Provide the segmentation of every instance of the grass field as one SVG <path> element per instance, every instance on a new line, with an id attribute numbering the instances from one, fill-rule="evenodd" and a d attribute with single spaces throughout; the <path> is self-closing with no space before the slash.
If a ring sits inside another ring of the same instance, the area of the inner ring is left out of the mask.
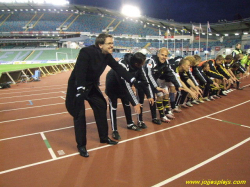
<path id="1" fill-rule="evenodd" d="M 43 64 L 14 64 L 0 65 L 0 75 L 4 72 L 14 71 L 19 70 L 30 68 L 33 68 L 45 66 L 55 65 L 59 63 L 45 63 Z"/>

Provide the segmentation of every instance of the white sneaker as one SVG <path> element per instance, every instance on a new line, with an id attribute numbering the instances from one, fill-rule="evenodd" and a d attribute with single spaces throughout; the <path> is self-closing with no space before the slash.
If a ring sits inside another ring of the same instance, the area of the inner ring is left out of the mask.
<path id="1" fill-rule="evenodd" d="M 203 103 L 204 103 L 203 98 L 201 96 L 198 100 L 198 102 Z"/>
<path id="2" fill-rule="evenodd" d="M 195 100 L 194 100 L 190 103 L 194 104 L 198 104 L 196 105 L 200 104 Z"/>
<path id="3" fill-rule="evenodd" d="M 223 94 L 226 95 L 227 95 L 226 91 L 222 91 Z"/>
<path id="4" fill-rule="evenodd" d="M 172 112 L 180 113 L 182 110 L 178 108 L 180 107 L 176 106 L 173 110 L 172 108 Z"/>
<path id="5" fill-rule="evenodd" d="M 211 101 L 208 97 L 204 97 L 206 98 L 203 98 L 203 101 Z"/>
<path id="6" fill-rule="evenodd" d="M 210 95 L 209 99 L 213 101 L 215 100 L 212 95 L 211 97 Z"/>
<path id="7" fill-rule="evenodd" d="M 192 107 L 193 106 L 190 101 L 186 103 L 187 106 Z"/>
<path id="8" fill-rule="evenodd" d="M 175 119 L 174 115 L 172 114 L 166 114 L 166 117 L 170 119 Z"/>
<path id="9" fill-rule="evenodd" d="M 170 120 L 165 116 L 161 118 L 161 121 L 167 123 L 168 123 L 172 120 Z"/>

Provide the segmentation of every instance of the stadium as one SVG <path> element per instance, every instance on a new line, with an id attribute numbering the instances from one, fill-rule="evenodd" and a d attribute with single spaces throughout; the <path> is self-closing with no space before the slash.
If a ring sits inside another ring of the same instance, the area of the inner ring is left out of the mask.
<path id="1" fill-rule="evenodd" d="M 65 103 L 68 81 L 71 73 L 75 66 L 79 53 L 82 48 L 94 45 L 97 37 L 100 33 L 112 34 L 114 41 L 113 58 L 117 61 L 123 58 L 126 53 L 142 53 L 148 58 L 158 53 L 161 48 L 168 48 L 170 60 L 178 56 L 186 57 L 196 55 L 200 55 L 202 61 L 216 59 L 218 55 L 231 55 L 239 42 L 244 55 L 250 53 L 250 18 L 229 21 L 223 20 L 217 23 L 185 23 L 159 19 L 145 16 L 133 17 L 114 10 L 91 6 L 71 4 L 66 1 L 61 1 L 60 5 L 52 4 L 47 1 L 15 0 L 11 1 L 0 1 L 0 88 L 6 88 L 0 90 L 0 141 L 1 153 L 0 186 L 144 186 L 183 186 L 187 184 L 231 184 L 246 184 L 249 180 L 249 159 L 250 125 L 247 110 L 250 106 L 249 89 L 249 71 L 239 75 L 240 84 L 243 90 L 233 89 L 224 97 L 189 108 L 175 114 L 175 120 L 159 125 L 152 123 L 149 104 L 145 102 L 143 111 L 145 124 L 149 127 L 140 131 L 127 130 L 125 116 L 119 99 L 117 111 L 117 119 L 122 139 L 117 146 L 99 144 L 95 119 L 91 106 L 85 101 L 88 144 L 87 148 L 91 156 L 86 159 L 80 156 L 76 149 L 73 120 L 65 108 Z M 100 89 L 108 103 L 108 97 L 105 93 L 106 76 L 111 67 L 107 67 L 100 77 Z M 137 123 L 137 115 L 132 113 L 133 120 Z M 109 137 L 113 135 L 109 126 Z"/>

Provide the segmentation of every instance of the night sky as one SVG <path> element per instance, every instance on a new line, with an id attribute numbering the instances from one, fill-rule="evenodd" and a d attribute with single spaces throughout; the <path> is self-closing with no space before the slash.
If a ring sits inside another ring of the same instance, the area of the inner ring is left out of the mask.
<path id="1" fill-rule="evenodd" d="M 215 23 L 219 20 L 224 20 L 231 21 L 236 20 L 242 18 L 250 18 L 250 0 L 68 0 L 73 4 L 92 6 L 106 8 L 113 10 L 119 11 L 123 4 L 130 4 L 135 5 L 139 7 L 143 15 L 154 18 L 163 19 L 172 19 L 177 22 L 181 22 L 188 23 L 192 22 L 199 23 L 205 23 L 208 21 L 211 23 Z"/>

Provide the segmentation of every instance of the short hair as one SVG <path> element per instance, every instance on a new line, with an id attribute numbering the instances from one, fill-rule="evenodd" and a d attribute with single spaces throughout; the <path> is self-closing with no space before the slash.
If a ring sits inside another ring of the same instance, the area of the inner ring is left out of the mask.
<path id="1" fill-rule="evenodd" d="M 224 60 L 224 57 L 222 55 L 218 55 L 215 60 L 217 61 L 218 60 Z"/>
<path id="2" fill-rule="evenodd" d="M 231 67 L 234 69 L 238 69 L 240 66 L 240 64 L 238 63 L 233 63 Z"/>
<path id="3" fill-rule="evenodd" d="M 140 52 L 137 52 L 133 54 L 130 60 L 131 65 L 134 65 L 136 63 L 140 65 L 144 63 L 146 59 L 146 55 L 144 55 L 144 54 Z"/>
<path id="4" fill-rule="evenodd" d="M 190 61 L 191 66 L 194 66 L 196 62 L 196 59 L 192 56 L 187 56 L 183 59 L 185 59 L 189 61 Z"/>
<path id="5" fill-rule="evenodd" d="M 206 67 L 208 65 L 209 65 L 208 61 L 204 62 L 202 65 L 202 69 Z"/>
<path id="6" fill-rule="evenodd" d="M 195 60 L 197 61 L 201 61 L 201 57 L 198 55 L 194 55 Z"/>
<path id="7" fill-rule="evenodd" d="M 232 55 L 228 55 L 224 58 L 227 60 L 232 60 L 233 58 L 233 56 Z"/>
<path id="8" fill-rule="evenodd" d="M 113 36 L 109 34 L 102 33 L 100 34 L 96 37 L 95 44 L 95 46 L 98 47 L 100 43 L 101 44 L 104 44 L 106 39 L 106 38 L 110 37 L 113 38 Z"/>
<path id="9" fill-rule="evenodd" d="M 237 61 L 245 55 L 241 54 L 237 54 L 236 56 L 235 54 L 234 61 L 236 62 Z"/>
<path id="10" fill-rule="evenodd" d="M 181 59 L 179 63 L 179 67 L 180 66 L 184 64 L 188 61 L 190 60 L 186 59 Z"/>

